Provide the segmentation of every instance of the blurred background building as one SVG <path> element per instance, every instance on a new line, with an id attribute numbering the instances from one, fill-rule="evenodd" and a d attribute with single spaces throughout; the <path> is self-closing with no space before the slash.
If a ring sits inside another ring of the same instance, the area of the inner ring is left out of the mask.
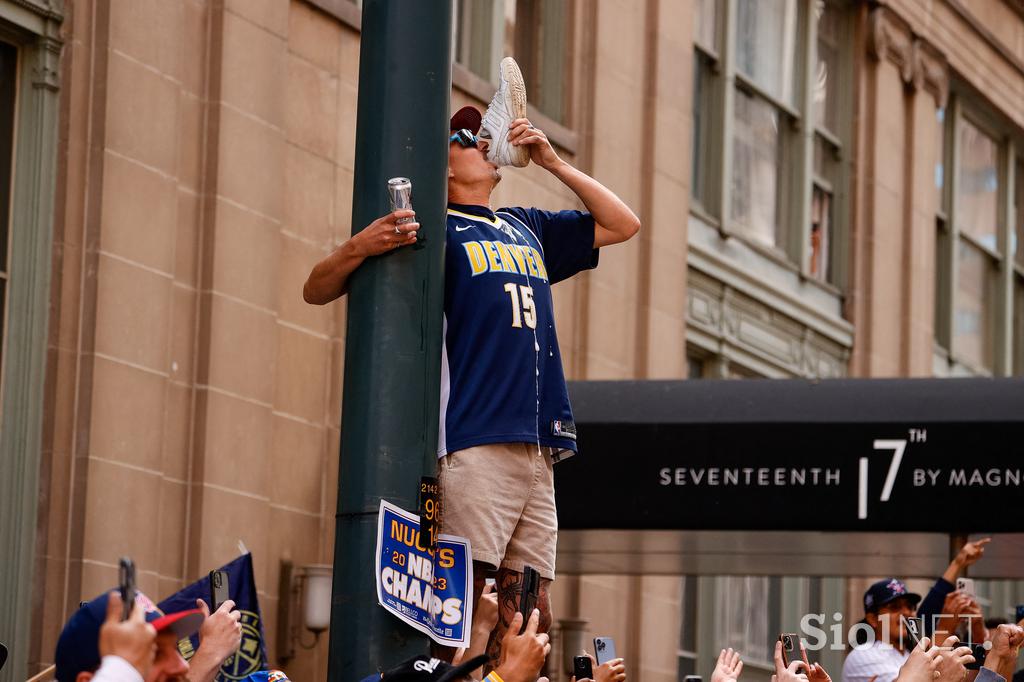
<path id="1" fill-rule="evenodd" d="M 345 319 L 345 301 L 320 308 L 303 304 L 300 291 L 310 266 L 349 236 L 361 12 L 352 0 L 0 0 L 0 300 L 2 340 L 0 543 L 10 554 L 0 566 L 0 628 L 20 635 L 4 680 L 48 665 L 62 624 L 79 603 L 116 584 L 117 556 L 134 556 L 144 592 L 161 598 L 235 556 L 239 539 L 253 552 L 272 661 L 280 661 L 277 611 L 290 590 L 280 584 L 282 559 L 301 565 L 332 561 Z M 1017 0 L 456 0 L 452 106 L 490 101 L 500 56 L 515 55 L 528 81 L 531 116 L 567 159 L 615 190 L 644 220 L 639 238 L 604 253 L 600 268 L 556 287 L 556 309 L 567 375 L 574 379 L 1024 375 L 1024 4 Z M 751 677 L 766 676 L 770 645 L 787 612 L 844 609 L 857 620 L 864 579 L 760 576 L 565 576 L 556 584 L 556 617 L 594 634 L 615 636 L 636 681 L 674 680 L 694 671 L 707 675 L 720 646 L 743 650 Z M 575 199 L 542 169 L 506 170 L 498 202 L 561 209 Z M 326 640 L 287 661 L 293 680 L 324 680 Z M 1018 583 L 982 584 L 978 591 L 996 616 L 1024 597 Z M 836 677 L 842 652 L 822 657 Z"/>

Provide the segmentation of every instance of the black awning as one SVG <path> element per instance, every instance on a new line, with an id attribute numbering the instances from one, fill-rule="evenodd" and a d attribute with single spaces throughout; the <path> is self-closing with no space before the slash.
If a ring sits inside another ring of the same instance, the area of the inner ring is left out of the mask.
<path id="1" fill-rule="evenodd" d="M 561 528 L 909 531 L 952 532 L 1024 530 L 1024 379 L 800 380 L 573 382 L 570 386 L 581 454 L 556 466 L 556 491 Z"/>
<path id="2" fill-rule="evenodd" d="M 1024 379 L 957 378 L 953 379 L 843 379 L 814 381 L 796 380 L 570 381 L 569 390 L 577 423 L 691 424 L 734 423 L 915 423 L 931 424 L 951 421 L 972 422 L 1013 422 L 1024 426 Z"/>

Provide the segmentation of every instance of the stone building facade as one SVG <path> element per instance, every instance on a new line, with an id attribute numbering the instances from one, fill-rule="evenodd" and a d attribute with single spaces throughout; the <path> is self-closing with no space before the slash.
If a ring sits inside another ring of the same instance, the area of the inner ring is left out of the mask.
<path id="1" fill-rule="evenodd" d="M 14 551 L 0 572 L 0 635 L 21 634 L 2 679 L 18 679 L 51 663 L 59 627 L 80 603 L 114 584 L 120 554 L 136 558 L 142 590 L 161 598 L 235 556 L 240 540 L 253 554 L 272 660 L 281 662 L 277 610 L 289 592 L 280 582 L 283 559 L 298 566 L 332 561 L 346 303 L 319 308 L 303 304 L 300 289 L 311 265 L 350 235 L 360 30 L 358 5 L 351 0 L 0 0 L 0 184 L 6 219 L 0 239 L 2 354 L 0 393 L 0 542 Z M 616 191 L 643 218 L 637 239 L 603 253 L 600 267 L 556 287 L 556 310 L 566 372 L 572 379 L 1008 375 L 1024 373 L 1024 10 L 1019 0 L 454 0 L 452 106 L 490 101 L 498 56 L 514 53 L 529 79 L 532 117 L 568 159 Z M 556 594 L 556 620 L 585 620 L 616 638 L 636 681 L 674 680 L 691 671 L 707 674 L 720 641 L 751 649 L 751 677 L 763 673 L 766 622 L 757 605 L 858 604 L 860 582 L 836 577 L 563 576 Z M 574 197 L 542 170 L 508 171 L 495 199 L 550 208 L 576 206 Z M 293 679 L 324 680 L 327 638 L 286 661 Z"/>

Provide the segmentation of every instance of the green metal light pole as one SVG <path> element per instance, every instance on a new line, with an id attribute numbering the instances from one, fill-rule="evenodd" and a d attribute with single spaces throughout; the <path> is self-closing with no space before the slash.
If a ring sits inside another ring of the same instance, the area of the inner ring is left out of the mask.
<path id="1" fill-rule="evenodd" d="M 350 279 L 338 499 L 328 677 L 333 682 L 349 682 L 428 650 L 427 639 L 383 610 L 376 601 L 374 570 L 377 515 L 381 497 L 415 513 L 421 475 L 434 475 L 438 425 L 443 296 L 443 274 L 447 188 L 447 148 L 450 89 L 451 0 L 364 0 L 361 29 L 359 89 L 352 226 L 354 233 L 389 211 L 385 182 L 396 175 L 411 178 L 413 203 L 425 242 L 420 249 L 409 247 L 366 261 Z"/>

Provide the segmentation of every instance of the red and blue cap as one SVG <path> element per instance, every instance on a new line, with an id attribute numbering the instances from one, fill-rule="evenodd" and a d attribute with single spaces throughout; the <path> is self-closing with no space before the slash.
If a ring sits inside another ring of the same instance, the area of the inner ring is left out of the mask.
<path id="1" fill-rule="evenodd" d="M 100 629 L 106 619 L 109 591 L 81 606 L 65 625 L 58 641 L 55 656 L 57 682 L 74 682 L 79 672 L 95 671 L 100 664 L 99 641 Z M 174 633 L 179 639 L 191 636 L 198 630 L 205 617 L 200 609 L 187 610 L 171 614 L 165 614 L 143 593 L 137 592 L 136 601 L 142 605 L 146 619 L 158 633 L 166 630 Z"/>

